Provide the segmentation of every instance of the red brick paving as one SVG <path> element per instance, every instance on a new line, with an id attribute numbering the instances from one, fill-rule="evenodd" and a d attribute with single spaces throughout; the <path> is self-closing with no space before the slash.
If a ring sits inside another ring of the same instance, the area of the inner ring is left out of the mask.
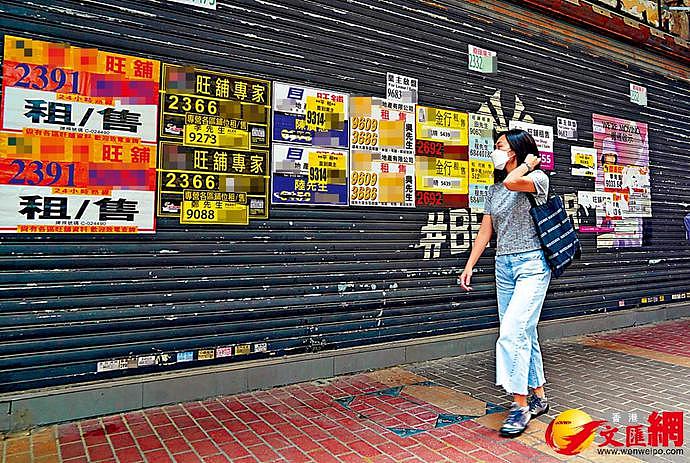
<path id="1" fill-rule="evenodd" d="M 55 426 L 42 431 L 53 443 L 53 459 L 37 459 L 59 463 L 131 463 L 142 462 L 165 463 L 196 462 L 207 463 L 318 462 L 399 463 L 467 462 L 554 463 L 561 461 L 543 451 L 543 432 L 532 434 L 540 443 L 538 449 L 517 440 L 499 439 L 495 430 L 473 420 L 435 429 L 436 416 L 445 411 L 419 399 L 406 396 L 404 388 L 399 397 L 366 394 L 389 388 L 365 374 L 337 378 L 328 384 L 309 383 L 146 410 Z M 594 336 L 595 338 L 680 356 L 690 356 L 690 320 Z M 32 434 L 25 438 L 9 437 L 3 444 L 2 463 L 20 460 L 8 458 L 9 448 L 30 458 L 40 446 L 31 446 L 21 439 L 32 439 Z M 405 438 L 388 431 L 386 426 L 424 429 L 422 433 Z M 334 400 L 348 396 L 357 396 L 349 411 Z"/>
<path id="2" fill-rule="evenodd" d="M 690 357 L 690 336 L 687 335 L 690 331 L 690 320 L 681 320 L 683 321 L 665 323 L 648 327 L 642 327 L 630 329 L 620 332 L 592 336 L 593 338 L 608 341 L 615 342 L 652 350 L 663 353 L 687 357 Z"/>
<path id="3" fill-rule="evenodd" d="M 303 384 L 278 389 L 171 406 L 58 426 L 58 441 L 63 463 L 76 463 L 91 454 L 91 462 L 202 462 L 206 463 L 309 462 L 327 463 L 332 462 L 427 462 L 528 461 L 537 459 L 546 463 L 560 461 L 516 441 L 498 442 L 495 431 L 473 421 L 469 421 L 439 429 L 434 429 L 435 414 L 444 412 L 429 404 L 408 401 L 405 397 L 373 396 L 360 395 L 387 388 L 364 375 L 356 375 L 339 379 L 326 386 Z M 409 426 L 426 429 L 423 433 L 402 439 L 382 426 Z M 333 400 L 350 395 L 359 396 L 352 411 L 345 409 Z M 358 418 L 358 412 L 380 417 L 379 422 Z"/>

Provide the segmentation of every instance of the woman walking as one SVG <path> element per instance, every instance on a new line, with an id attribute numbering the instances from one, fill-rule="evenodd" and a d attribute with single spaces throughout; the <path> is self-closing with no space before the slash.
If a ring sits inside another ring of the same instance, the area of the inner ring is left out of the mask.
<path id="1" fill-rule="evenodd" d="M 543 204 L 548 197 L 549 177 L 538 168 L 540 160 L 536 143 L 530 134 L 522 130 L 511 130 L 501 134 L 491 155 L 496 171 L 497 182 L 488 189 L 483 219 L 469 259 L 460 278 L 460 285 L 469 292 L 473 269 L 489 242 L 495 229 L 497 234 L 496 261 L 495 270 L 500 332 L 496 347 L 496 383 L 513 395 L 513 405 L 500 430 L 501 436 L 516 437 L 525 430 L 530 419 L 547 412 L 549 407 L 544 390 L 545 380 L 541 353 L 537 335 L 537 325 L 551 277 L 551 271 L 542 250 L 538 234 L 529 211 L 531 205 L 527 195 L 533 194 L 537 204 Z M 528 395 L 528 388 L 532 388 L 532 395 Z"/>

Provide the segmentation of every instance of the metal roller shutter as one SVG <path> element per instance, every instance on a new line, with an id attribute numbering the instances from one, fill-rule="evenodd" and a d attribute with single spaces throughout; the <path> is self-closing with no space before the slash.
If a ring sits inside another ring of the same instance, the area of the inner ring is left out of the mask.
<path id="1" fill-rule="evenodd" d="M 419 78 L 420 103 L 474 112 L 499 90 L 503 113 L 510 120 L 517 96 L 536 123 L 554 125 L 557 115 L 578 120 L 579 143 L 556 139 L 553 184 L 560 194 L 592 189 L 591 181 L 570 175 L 570 144 L 592 146 L 592 112 L 648 123 L 654 218 L 645 219 L 644 248 L 597 249 L 594 235 L 581 235 L 585 257 L 553 285 L 542 316 L 545 320 L 668 301 L 690 291 L 690 250 L 683 223 L 690 201 L 687 167 L 690 142 L 690 86 L 684 66 L 623 45 L 516 7 L 498 3 L 390 1 L 221 1 L 217 11 L 200 10 L 168 2 L 122 0 L 116 5 L 93 1 L 0 1 L 4 33 L 91 46 L 233 73 L 321 86 L 360 95 L 384 95 L 386 70 Z M 253 352 L 217 362 L 315 351 L 489 327 L 497 325 L 491 249 L 480 262 L 474 292 L 464 295 L 455 283 L 468 254 L 470 235 L 477 227 L 477 214 L 461 213 L 435 258 L 425 258 L 425 225 L 449 222 L 448 211 L 436 216 L 420 209 L 271 207 L 269 221 L 252 221 L 248 227 L 185 227 L 171 219 L 159 219 L 156 236 L 0 236 L 0 391 L 7 392 L 199 365 L 198 361 L 96 374 L 97 361 L 234 345 L 267 344 L 267 352 Z M 467 43 L 499 52 L 499 74 L 485 76 L 467 70 Z M 630 81 L 648 87 L 650 106 L 641 109 L 627 100 Z"/>

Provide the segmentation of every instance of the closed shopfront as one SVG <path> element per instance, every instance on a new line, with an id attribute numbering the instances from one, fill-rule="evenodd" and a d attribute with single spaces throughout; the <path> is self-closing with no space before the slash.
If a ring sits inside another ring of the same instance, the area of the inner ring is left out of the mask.
<path id="1" fill-rule="evenodd" d="M 545 171 L 573 214 L 583 247 L 583 258 L 553 283 L 541 319 L 557 319 L 680 301 L 690 296 L 690 180 L 690 90 L 687 48 L 672 58 L 509 3 L 392 1 L 220 1 L 215 9 L 164 1 L 6 1 L 1 1 L 4 62 L 0 160 L 3 164 L 0 254 L 0 389 L 6 393 L 107 379 L 399 341 L 497 326 L 492 249 L 479 262 L 472 293 L 464 293 L 457 284 L 480 219 L 483 192 L 493 173 L 486 157 L 491 129 L 528 128 L 538 138 Z"/>

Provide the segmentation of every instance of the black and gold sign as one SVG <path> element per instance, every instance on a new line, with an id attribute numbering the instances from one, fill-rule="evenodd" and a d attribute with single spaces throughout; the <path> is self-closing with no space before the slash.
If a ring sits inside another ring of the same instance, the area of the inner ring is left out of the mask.
<path id="1" fill-rule="evenodd" d="M 270 81 L 165 64 L 163 70 L 163 83 L 161 93 L 160 139 L 158 180 L 159 188 L 158 215 L 181 217 L 184 191 L 189 190 L 241 194 L 247 198 L 244 204 L 247 218 L 268 218 L 268 200 L 269 164 L 268 145 L 270 134 Z M 214 223 L 244 223 L 240 221 L 221 222 Z"/>

